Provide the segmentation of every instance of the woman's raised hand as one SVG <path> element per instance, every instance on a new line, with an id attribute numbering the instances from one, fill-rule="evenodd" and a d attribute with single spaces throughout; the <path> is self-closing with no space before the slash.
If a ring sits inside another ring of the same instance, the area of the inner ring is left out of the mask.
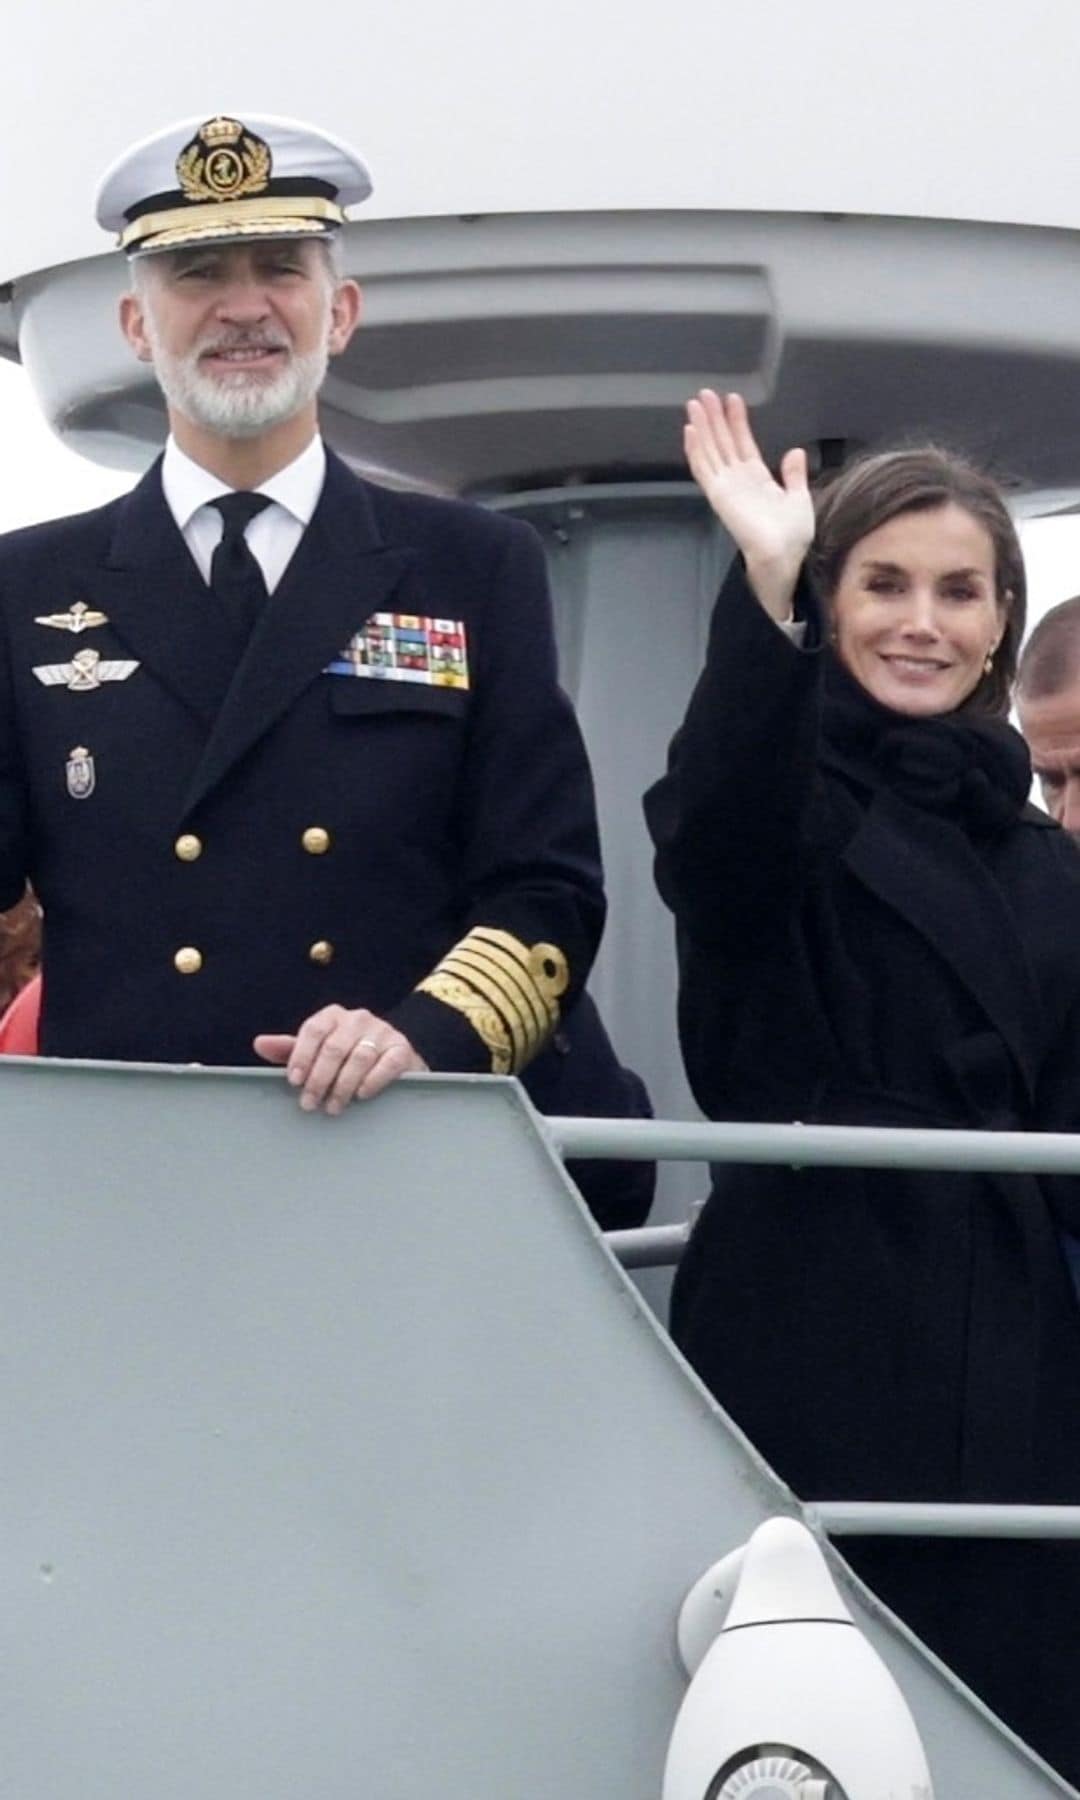
<path id="1" fill-rule="evenodd" d="M 749 581 L 762 604 L 776 620 L 789 620 L 798 573 L 814 535 L 814 510 L 808 486 L 806 454 L 798 448 L 784 454 L 778 482 L 766 467 L 750 427 L 745 401 L 735 393 L 722 397 L 706 388 L 688 402 L 684 441 L 686 457 L 693 476 L 715 512 L 744 555 Z"/>

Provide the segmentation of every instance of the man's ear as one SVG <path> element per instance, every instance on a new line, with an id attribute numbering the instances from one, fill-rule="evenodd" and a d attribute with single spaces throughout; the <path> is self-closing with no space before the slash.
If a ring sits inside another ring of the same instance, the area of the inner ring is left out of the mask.
<path id="1" fill-rule="evenodd" d="M 344 350 L 360 322 L 363 309 L 363 295 L 359 284 L 350 278 L 337 283 L 331 305 L 331 315 L 328 348 L 331 355 L 338 355 Z"/>
<path id="2" fill-rule="evenodd" d="M 138 359 L 145 362 L 152 361 L 152 350 L 146 333 L 143 304 L 139 295 L 133 292 L 127 292 L 121 298 L 119 312 L 121 330 Z"/>

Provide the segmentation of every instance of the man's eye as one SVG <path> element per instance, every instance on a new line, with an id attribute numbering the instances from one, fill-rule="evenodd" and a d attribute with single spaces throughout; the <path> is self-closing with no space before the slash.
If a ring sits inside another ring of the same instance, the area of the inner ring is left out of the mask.
<path id="1" fill-rule="evenodd" d="M 1044 795 L 1060 791 L 1063 785 L 1063 777 L 1057 774 L 1046 774 L 1040 773 L 1038 777 L 1041 789 Z"/>

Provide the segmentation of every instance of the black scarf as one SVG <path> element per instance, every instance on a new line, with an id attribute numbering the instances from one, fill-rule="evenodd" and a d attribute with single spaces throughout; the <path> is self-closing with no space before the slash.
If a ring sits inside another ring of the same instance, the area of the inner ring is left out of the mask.
<path id="1" fill-rule="evenodd" d="M 1013 825 L 1027 802 L 1031 781 L 1030 757 L 1022 737 L 1005 721 L 963 710 L 939 716 L 913 718 L 887 708 L 871 697 L 834 656 L 829 656 L 825 687 L 822 744 L 823 760 L 874 792 L 885 788 L 910 805 L 951 820 L 973 841 L 992 840 Z"/>

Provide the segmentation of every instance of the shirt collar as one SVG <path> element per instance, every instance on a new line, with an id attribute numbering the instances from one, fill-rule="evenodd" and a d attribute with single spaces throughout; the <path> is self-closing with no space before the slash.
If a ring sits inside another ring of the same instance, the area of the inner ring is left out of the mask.
<path id="1" fill-rule="evenodd" d="M 171 433 L 166 444 L 162 467 L 162 485 L 165 499 L 181 532 L 185 531 L 195 513 L 222 494 L 232 491 L 227 484 L 195 462 L 182 450 Z M 303 526 L 309 524 L 319 498 L 325 477 L 326 455 L 321 437 L 317 432 L 304 450 L 288 465 L 259 486 L 257 490 L 282 507 Z"/>

